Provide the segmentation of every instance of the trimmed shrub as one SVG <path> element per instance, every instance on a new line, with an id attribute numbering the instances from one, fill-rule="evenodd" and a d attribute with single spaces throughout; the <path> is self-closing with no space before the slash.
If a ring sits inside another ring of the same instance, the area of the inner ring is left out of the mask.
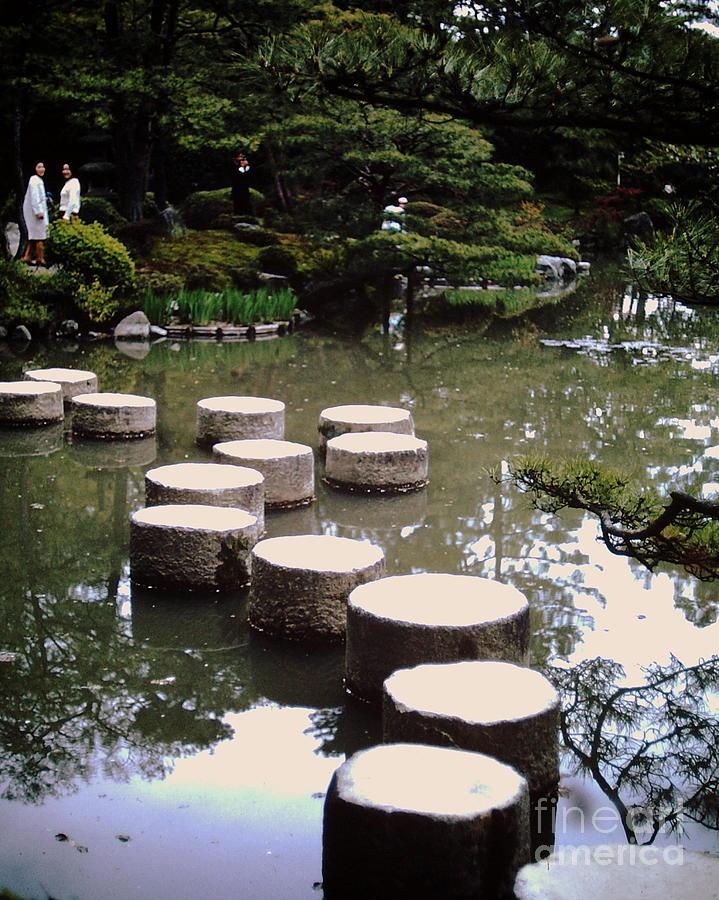
<path id="1" fill-rule="evenodd" d="M 437 204 L 426 201 L 412 201 L 407 204 L 407 216 L 417 216 L 424 219 L 428 219 L 445 211 L 445 208 Z"/>
<path id="2" fill-rule="evenodd" d="M 110 201 L 102 197 L 88 197 L 82 199 L 81 207 L 79 214 L 81 221 L 88 223 L 97 222 L 106 227 L 120 225 L 126 221 Z"/>
<path id="3" fill-rule="evenodd" d="M 47 245 L 49 258 L 60 265 L 67 271 L 78 274 L 87 285 L 96 280 L 103 286 L 130 287 L 134 280 L 134 264 L 125 246 L 117 239 L 109 235 L 99 223 L 66 222 L 61 220 L 51 224 Z"/>
<path id="4" fill-rule="evenodd" d="M 181 276 L 167 273 L 157 272 L 139 272 L 136 276 L 136 282 L 137 293 L 141 295 L 149 291 L 156 295 L 166 295 L 176 293 L 182 289 L 184 285 L 184 280 Z"/>
<path id="5" fill-rule="evenodd" d="M 182 206 L 182 212 L 183 218 L 188 227 L 197 230 L 203 230 L 217 227 L 217 221 L 220 216 L 227 215 L 231 216 L 233 211 L 230 189 L 221 189 L 212 191 L 199 191 L 189 195 Z"/>
<path id="6" fill-rule="evenodd" d="M 291 277 L 297 273 L 297 261 L 294 255 L 287 247 L 279 246 L 272 247 L 266 247 L 258 252 L 257 262 L 261 270 L 269 273 Z"/>
<path id="7" fill-rule="evenodd" d="M 6 325 L 22 324 L 40 326 L 47 324 L 52 317 L 49 305 L 36 295 L 36 283 L 44 280 L 42 276 L 30 277 L 21 263 L 9 260 L 0 260 L 0 322 Z"/>

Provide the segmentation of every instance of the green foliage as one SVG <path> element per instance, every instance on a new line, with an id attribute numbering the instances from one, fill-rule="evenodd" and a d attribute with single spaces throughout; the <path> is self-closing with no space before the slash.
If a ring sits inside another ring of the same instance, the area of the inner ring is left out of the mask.
<path id="1" fill-rule="evenodd" d="M 661 561 L 682 566 L 698 579 L 710 581 L 719 578 L 719 504 L 699 500 L 691 495 L 670 491 L 670 502 L 665 505 L 654 490 L 637 488 L 630 473 L 602 469 L 586 458 L 558 461 L 526 456 L 511 462 L 510 478 L 532 495 L 535 505 L 542 510 L 555 513 L 566 507 L 586 510 L 598 516 L 604 542 L 610 551 L 618 555 L 634 557 L 652 571 Z"/>
<path id="2" fill-rule="evenodd" d="M 443 297 L 450 308 L 470 311 L 477 310 L 491 313 L 500 318 L 512 318 L 522 314 L 534 308 L 558 301 L 556 297 L 542 296 L 536 288 L 520 288 L 503 290 L 458 288 L 446 291 Z"/>
<path id="3" fill-rule="evenodd" d="M 207 191 L 199 191 L 191 194 L 187 197 L 182 205 L 182 214 L 185 222 L 189 228 L 199 230 L 210 229 L 216 227 L 218 218 L 222 216 L 231 216 L 233 211 L 230 189 L 225 189 Z"/>
<path id="4" fill-rule="evenodd" d="M 719 241 L 718 212 L 715 206 L 695 203 L 682 206 L 675 206 L 670 209 L 671 229 L 668 233 L 659 235 L 652 246 L 641 246 L 629 249 L 629 261 L 632 272 L 641 288 L 656 295 L 670 296 L 685 303 L 715 306 L 719 305 Z"/>
<path id="5" fill-rule="evenodd" d="M 114 286 L 125 288 L 132 286 L 134 278 L 134 264 L 123 244 L 109 235 L 99 223 L 67 222 L 61 220 L 51 224 L 47 245 L 49 259 L 60 265 L 67 271 L 78 274 L 87 284 L 96 280 L 105 287 Z"/>
<path id="6" fill-rule="evenodd" d="M 290 289 L 275 291 L 266 288 L 259 288 L 246 293 L 227 287 L 220 291 L 210 292 L 199 290 L 182 290 L 173 296 L 159 295 L 148 289 L 143 301 L 143 307 L 146 314 L 153 323 L 164 325 L 174 316 L 181 322 L 200 326 L 215 323 L 229 323 L 235 325 L 249 325 L 266 322 L 285 321 L 290 318 L 296 305 L 296 297 Z"/>
<path id="7" fill-rule="evenodd" d="M 113 204 L 107 199 L 100 197 L 83 197 L 80 210 L 80 220 L 88 223 L 97 222 L 106 227 L 110 227 L 124 223 L 126 221 Z"/>
<path id="8" fill-rule="evenodd" d="M 24 324 L 30 326 L 44 326 L 52 319 L 51 308 L 35 295 L 36 282 L 43 276 L 32 277 L 28 275 L 21 263 L 5 259 L 0 261 L 0 322 L 6 325 Z"/>
<path id="9" fill-rule="evenodd" d="M 105 324 L 111 321 L 117 313 L 120 307 L 120 303 L 116 296 L 117 289 L 113 286 L 105 286 L 100 283 L 99 279 L 95 278 L 89 283 L 80 283 L 77 287 L 75 294 L 75 300 L 77 307 L 92 323 Z"/>
<path id="10" fill-rule="evenodd" d="M 491 282 L 506 285 L 538 283 L 534 258 L 512 253 L 503 248 L 467 244 L 436 237 L 425 237 L 414 234 L 402 234 L 395 232 L 378 232 L 354 243 L 348 248 L 348 263 L 351 271 L 358 274 L 375 275 L 387 270 L 408 271 L 418 266 L 428 266 L 454 284 L 468 283 L 472 281 Z"/>
<path id="11" fill-rule="evenodd" d="M 258 252 L 257 262 L 262 271 L 275 274 L 291 277 L 295 275 L 297 271 L 297 261 L 291 250 L 286 246 L 275 246 L 271 247 L 266 247 Z"/>
<path id="12" fill-rule="evenodd" d="M 155 272 L 181 279 L 186 288 L 213 291 L 232 284 L 238 272 L 244 273 L 249 269 L 256 269 L 257 248 L 240 242 L 234 235 L 225 231 L 208 230 L 190 232 L 180 241 L 157 241 L 143 261 L 145 267 Z"/>

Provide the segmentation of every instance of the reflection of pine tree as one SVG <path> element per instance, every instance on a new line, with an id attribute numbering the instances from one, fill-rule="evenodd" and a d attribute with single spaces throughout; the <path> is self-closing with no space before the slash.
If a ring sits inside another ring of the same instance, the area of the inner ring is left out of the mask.
<path id="1" fill-rule="evenodd" d="M 645 669 L 645 682 L 627 686 L 621 665 L 601 658 L 587 660 L 569 669 L 548 666 L 545 672 L 559 690 L 562 702 L 561 733 L 575 770 L 590 774 L 620 814 L 628 842 L 651 844 L 661 831 L 682 831 L 682 816 L 719 831 L 719 719 L 708 710 L 708 696 L 719 688 L 719 656 L 690 667 L 673 657 L 667 666 L 655 664 Z"/>

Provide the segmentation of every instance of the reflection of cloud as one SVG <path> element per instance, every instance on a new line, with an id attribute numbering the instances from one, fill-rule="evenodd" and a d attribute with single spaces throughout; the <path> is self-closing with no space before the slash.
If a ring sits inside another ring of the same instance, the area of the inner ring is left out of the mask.
<path id="1" fill-rule="evenodd" d="M 327 758 L 318 753 L 323 743 L 313 733 L 312 710 L 304 707 L 280 707 L 273 705 L 261 705 L 240 713 L 226 715 L 223 721 L 234 729 L 234 739 L 220 744 L 212 751 L 206 751 L 176 761 L 174 772 L 166 782 L 171 788 L 196 784 L 203 791 L 203 803 L 227 807 L 229 794 L 249 787 L 269 794 L 304 795 L 324 789 L 338 763 L 336 758 Z"/>

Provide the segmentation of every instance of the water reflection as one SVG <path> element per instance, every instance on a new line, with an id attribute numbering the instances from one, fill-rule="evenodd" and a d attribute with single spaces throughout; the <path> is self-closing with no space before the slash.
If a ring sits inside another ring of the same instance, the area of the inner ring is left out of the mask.
<path id="1" fill-rule="evenodd" d="M 664 306 L 624 309 L 624 284 L 582 283 L 570 297 L 516 321 L 485 323 L 483 333 L 455 322 L 451 329 L 395 321 L 391 335 L 372 328 L 348 337 L 308 330 L 263 343 L 159 343 L 141 360 L 118 354 L 111 345 L 81 345 L 74 365 L 97 373 L 104 389 L 153 396 L 158 402 L 158 437 L 132 445 L 147 455 L 108 462 L 86 456 L 93 446 L 59 442 L 49 455 L 6 456 L 0 469 L 0 559 L 0 650 L 18 654 L 0 678 L 0 821 L 22 821 L 25 835 L 55 827 L 64 801 L 51 799 L 77 790 L 76 822 L 91 832 L 99 815 L 113 835 L 127 829 L 97 804 L 97 794 L 123 795 L 126 811 L 151 797 L 163 827 L 146 837 L 145 857 L 181 861 L 196 855 L 195 837 L 201 834 L 219 868 L 205 868 L 204 892 L 232 897 L 226 885 L 275 885 L 267 896 L 310 898 L 318 875 L 321 803 L 309 795 L 323 793 L 337 758 L 378 740 L 377 716 L 345 700 L 342 651 L 280 645 L 249 631 L 244 620 L 244 594 L 200 605 L 190 599 L 130 591 L 127 581 L 129 513 L 144 504 L 144 469 L 149 466 L 210 459 L 195 443 L 196 402 L 201 398 L 235 393 L 284 399 L 288 439 L 316 446 L 318 412 L 331 404 L 380 402 L 411 408 L 419 436 L 430 441 L 430 483 L 424 491 L 403 496 L 371 498 L 331 492 L 319 479 L 313 505 L 267 516 L 267 535 L 333 533 L 372 540 L 384 549 L 388 574 L 433 571 L 491 576 L 515 585 L 531 601 L 533 665 L 560 655 L 573 664 L 598 655 L 632 667 L 667 660 L 673 650 L 685 663 L 715 653 L 719 590 L 665 566 L 653 575 L 610 554 L 598 540 L 597 523 L 573 510 L 555 518 L 536 511 L 524 495 L 495 483 L 486 471 L 518 451 L 554 456 L 584 454 L 609 467 L 632 463 L 643 483 L 689 489 L 719 482 L 715 370 L 699 365 L 719 353 L 717 316 L 691 316 Z M 627 352 L 583 352 L 540 342 L 588 337 L 597 342 L 644 341 L 682 349 L 633 366 Z M 109 856 L 125 881 L 105 891 L 101 865 L 88 883 L 45 882 L 54 895 L 130 896 L 136 881 L 126 862 Z M 17 868 L 48 874 L 41 850 L 14 840 L 0 854 L 0 889 Z M 19 378 L 22 366 L 47 367 L 63 361 L 61 349 L 33 345 L 31 358 L 0 357 L 3 379 Z M 161 900 L 182 895 L 183 887 L 170 880 L 151 895 Z M 179 809 L 193 784 L 192 828 Z M 44 799 L 47 804 L 18 812 L 20 802 Z M 169 829 L 175 843 L 169 850 L 158 833 Z M 303 800 L 292 807 L 293 785 L 301 785 Z M 41 891 L 17 878 L 15 890 Z M 297 816 L 297 828 L 283 828 L 287 816 Z M 252 788 L 236 789 L 240 774 Z"/>
<path id="2" fill-rule="evenodd" d="M 53 453 L 62 447 L 64 438 L 64 426 L 62 422 L 57 424 L 34 428 L 0 428 L 0 457 L 47 455 Z"/>

